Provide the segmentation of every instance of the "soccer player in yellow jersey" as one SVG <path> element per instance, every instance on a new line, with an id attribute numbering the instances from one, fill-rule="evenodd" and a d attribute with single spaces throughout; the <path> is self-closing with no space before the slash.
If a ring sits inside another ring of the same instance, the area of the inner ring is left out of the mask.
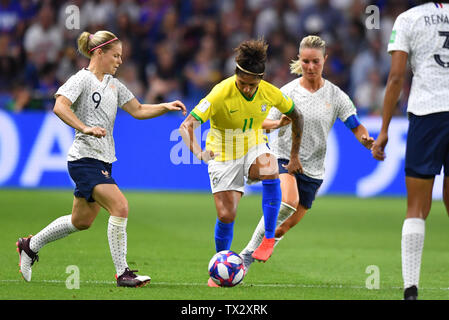
<path id="1" fill-rule="evenodd" d="M 217 211 L 217 218 L 215 228 L 215 246 L 217 252 L 230 249 L 233 237 L 233 230 L 237 207 L 244 191 L 244 177 L 250 182 L 261 180 L 263 185 L 262 198 L 262 206 L 265 224 L 265 236 L 259 247 L 254 251 L 253 256 L 256 260 L 265 262 L 271 256 L 275 242 L 274 235 L 277 217 L 281 201 L 281 192 L 277 160 L 268 146 L 262 130 L 262 123 L 273 106 L 292 119 L 292 137 L 291 158 L 286 168 L 292 174 L 302 172 L 299 154 L 303 125 L 303 116 L 290 98 L 282 94 L 280 90 L 262 79 L 264 75 L 267 45 L 264 40 L 250 40 L 242 43 L 236 49 L 236 70 L 235 74 L 216 85 L 206 97 L 202 99 L 180 126 L 180 132 L 184 141 L 197 158 L 207 162 L 211 187 Z M 206 150 L 202 150 L 194 135 L 195 128 L 209 119 L 211 128 L 206 141 Z M 210 278 L 208 285 L 214 286 Z"/>

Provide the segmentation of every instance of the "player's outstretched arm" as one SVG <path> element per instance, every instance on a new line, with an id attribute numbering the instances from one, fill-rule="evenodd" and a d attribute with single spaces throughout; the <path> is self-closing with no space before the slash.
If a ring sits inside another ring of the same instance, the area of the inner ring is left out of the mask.
<path id="1" fill-rule="evenodd" d="M 370 136 L 368 130 L 361 124 L 360 124 L 355 128 L 351 129 L 351 130 L 359 142 L 365 147 L 370 150 L 372 149 L 372 146 L 374 142 L 374 138 Z"/>
<path id="2" fill-rule="evenodd" d="M 214 151 L 208 150 L 202 151 L 201 147 L 198 143 L 196 137 L 194 133 L 195 129 L 202 124 L 190 114 L 188 116 L 179 127 L 179 131 L 182 137 L 184 142 L 188 147 L 193 154 L 200 160 L 203 160 L 206 164 L 210 160 L 215 158 L 219 154 L 214 154 Z"/>
<path id="3" fill-rule="evenodd" d="M 268 133 L 272 130 L 274 130 L 291 123 L 291 119 L 288 117 L 282 114 L 281 119 L 277 120 L 265 119 L 262 124 L 262 129 L 266 130 L 267 134 Z"/>
<path id="4" fill-rule="evenodd" d="M 299 157 L 299 152 L 302 136 L 303 135 L 304 119 L 303 114 L 295 107 L 289 116 L 292 123 L 292 144 L 291 149 L 290 160 L 286 168 L 290 174 L 303 173 L 303 169 Z"/>
<path id="5" fill-rule="evenodd" d="M 382 119 L 382 125 L 381 130 L 376 140 L 373 144 L 372 150 L 372 154 L 375 159 L 383 161 L 386 156 L 384 150 L 388 141 L 388 128 L 402 88 L 407 65 L 408 53 L 401 51 L 393 51 L 391 55 L 392 59 L 390 71 L 389 75 L 383 104 Z"/>
<path id="6" fill-rule="evenodd" d="M 55 105 L 53 111 L 63 122 L 75 129 L 85 134 L 94 136 L 98 138 L 104 137 L 107 133 L 106 129 L 99 127 L 91 127 L 87 126 L 74 114 L 70 108 L 71 104 L 72 104 L 70 100 L 64 96 L 60 95 L 56 98 Z"/>
<path id="7" fill-rule="evenodd" d="M 181 111 L 185 116 L 187 112 L 185 105 L 182 102 L 177 100 L 172 102 L 167 103 L 155 104 L 140 104 L 136 98 L 130 99 L 130 101 L 123 105 L 122 109 L 129 113 L 132 116 L 137 119 L 141 120 L 154 118 L 162 115 L 170 111 Z"/>

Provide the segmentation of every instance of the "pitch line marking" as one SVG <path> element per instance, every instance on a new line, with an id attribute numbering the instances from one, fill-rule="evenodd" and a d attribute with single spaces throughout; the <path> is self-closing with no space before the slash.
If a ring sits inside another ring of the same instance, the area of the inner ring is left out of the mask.
<path id="1" fill-rule="evenodd" d="M 324 285 L 302 284 L 284 284 L 280 283 L 276 284 L 246 283 L 242 283 L 242 287 L 264 287 L 283 288 L 287 287 L 292 288 L 313 288 L 336 289 L 367 289 L 363 286 L 349 285 Z M 181 286 L 207 286 L 207 283 L 187 283 L 165 282 L 156 282 L 152 281 L 152 285 Z M 91 284 L 116 284 L 116 281 L 85 280 L 87 281 L 80 281 L 80 283 Z M 31 282 L 40 283 L 65 283 L 65 280 L 36 280 Z M 13 283 L 24 282 L 23 280 L 15 279 L 5 279 L 0 281 L 0 283 Z M 440 288 L 420 287 L 421 290 L 438 290 L 449 291 L 449 288 Z M 401 287 L 381 287 L 381 290 L 388 289 L 404 289 Z"/>

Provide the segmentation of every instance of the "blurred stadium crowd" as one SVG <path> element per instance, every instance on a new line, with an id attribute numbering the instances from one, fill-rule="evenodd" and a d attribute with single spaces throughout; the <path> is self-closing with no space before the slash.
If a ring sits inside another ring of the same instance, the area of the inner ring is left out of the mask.
<path id="1" fill-rule="evenodd" d="M 76 39 L 81 32 L 86 30 L 92 33 L 98 30 L 106 29 L 116 34 L 123 43 L 123 63 L 116 76 L 130 89 L 141 102 L 153 103 L 181 99 L 190 110 L 219 81 L 234 73 L 235 67 L 233 49 L 243 40 L 263 36 L 269 44 L 267 71 L 264 79 L 280 87 L 295 77 L 289 73 L 289 63 L 296 58 L 300 41 L 305 35 L 316 34 L 326 40 L 328 57 L 323 76 L 346 91 L 353 100 L 361 115 L 379 115 L 390 63 L 386 50 L 395 17 L 415 4 L 410 0 L 280 0 L 276 1 L 258 0 L 80 0 L 67 1 L 0 0 L 0 110 L 19 112 L 26 110 L 51 110 L 54 103 L 53 95 L 57 88 L 81 68 L 88 66 L 88 60 L 76 52 Z M 66 7 L 75 4 L 80 10 L 80 29 L 70 30 L 65 26 L 68 15 Z M 380 29 L 367 29 L 366 22 L 371 13 L 364 12 L 369 5 L 376 5 L 380 10 Z M 406 99 L 400 99 L 398 115 L 405 114 Z M 406 98 L 410 79 L 410 74 L 404 86 Z"/>

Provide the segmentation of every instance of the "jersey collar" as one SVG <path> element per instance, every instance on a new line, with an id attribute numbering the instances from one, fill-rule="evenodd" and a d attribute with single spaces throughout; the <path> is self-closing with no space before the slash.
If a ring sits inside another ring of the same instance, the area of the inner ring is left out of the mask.
<path id="1" fill-rule="evenodd" d="M 237 90 L 245 100 L 251 102 L 249 101 L 253 101 L 255 97 L 258 92 L 258 91 L 260 84 L 259 85 L 256 90 L 252 97 L 251 98 L 247 98 L 240 90 L 237 85 L 235 81 L 234 80 L 234 84 Z"/>

